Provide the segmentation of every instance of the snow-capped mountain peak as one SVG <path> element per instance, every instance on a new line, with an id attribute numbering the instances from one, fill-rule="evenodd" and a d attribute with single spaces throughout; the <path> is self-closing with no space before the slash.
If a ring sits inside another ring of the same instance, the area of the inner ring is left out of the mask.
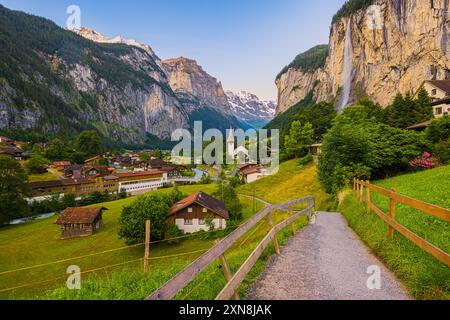
<path id="1" fill-rule="evenodd" d="M 275 115 L 276 103 L 275 101 L 265 101 L 261 100 L 254 94 L 250 93 L 246 91 L 242 91 L 235 93 L 231 91 L 227 91 L 226 94 L 229 102 L 231 106 L 232 113 L 241 121 L 249 125 L 258 129 L 263 127 L 266 124 L 272 120 Z"/>

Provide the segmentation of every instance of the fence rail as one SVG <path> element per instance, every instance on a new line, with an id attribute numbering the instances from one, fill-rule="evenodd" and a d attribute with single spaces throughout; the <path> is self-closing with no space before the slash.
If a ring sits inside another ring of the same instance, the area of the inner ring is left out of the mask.
<path id="1" fill-rule="evenodd" d="M 450 222 L 450 210 L 399 194 L 394 188 L 390 190 L 379 187 L 372 184 L 368 181 L 364 181 L 354 178 L 353 189 L 361 203 L 365 202 L 369 215 L 372 211 L 388 224 L 388 237 L 392 239 L 395 231 L 401 234 L 417 246 L 431 255 L 443 263 L 450 267 L 450 255 L 441 249 L 430 243 L 402 225 L 395 219 L 397 203 L 403 204 L 427 214 L 441 219 Z M 371 193 L 374 192 L 387 197 L 390 199 L 389 210 L 389 214 L 386 214 L 373 203 L 371 201 Z M 364 188 L 366 192 L 364 196 Z"/>
<path id="2" fill-rule="evenodd" d="M 270 242 L 273 242 L 277 253 L 279 253 L 279 244 L 276 236 L 279 231 L 288 226 L 293 224 L 299 217 L 306 215 L 311 215 L 314 211 L 314 197 L 310 196 L 300 199 L 266 207 L 247 221 L 199 258 L 167 282 L 161 287 L 150 295 L 146 300 L 170 300 L 183 289 L 199 274 L 219 258 L 224 270 L 228 283 L 216 299 L 223 300 L 233 298 L 237 298 L 237 290 L 240 284 L 251 269 Z M 264 218 L 267 218 L 272 227 L 271 231 L 269 232 L 250 256 L 244 263 L 234 276 L 230 273 L 225 256 L 225 252 L 229 249 L 242 237 L 255 226 Z M 287 211 L 291 213 L 291 217 L 274 227 L 273 224 L 271 214 L 277 211 Z M 305 202 L 308 204 L 306 209 L 294 214 L 293 209 L 294 206 Z"/>

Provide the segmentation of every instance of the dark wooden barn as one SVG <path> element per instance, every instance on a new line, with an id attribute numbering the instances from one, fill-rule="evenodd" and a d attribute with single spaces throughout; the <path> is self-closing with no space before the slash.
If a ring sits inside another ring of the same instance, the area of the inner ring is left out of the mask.
<path id="1" fill-rule="evenodd" d="M 102 207 L 85 207 L 81 208 L 67 208 L 59 217 L 55 223 L 61 227 L 61 239 L 66 239 L 89 236 L 95 233 L 99 229 L 103 226 L 103 221 L 102 217 L 103 211 L 108 209 Z"/>

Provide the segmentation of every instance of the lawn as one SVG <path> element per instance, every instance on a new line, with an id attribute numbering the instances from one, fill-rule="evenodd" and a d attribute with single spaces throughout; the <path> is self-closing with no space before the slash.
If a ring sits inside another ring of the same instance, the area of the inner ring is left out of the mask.
<path id="1" fill-rule="evenodd" d="M 255 194 L 257 197 L 274 204 L 301 198 L 310 195 L 315 195 L 316 207 L 317 210 L 328 211 L 333 210 L 334 204 L 331 197 L 322 190 L 317 177 L 317 167 L 313 163 L 303 167 L 298 164 L 298 160 L 291 160 L 281 164 L 278 174 L 264 178 L 253 183 L 240 187 L 238 191 L 243 194 L 251 195 Z"/>
<path id="2" fill-rule="evenodd" d="M 405 284 L 412 295 L 418 299 L 450 299 L 450 269 L 397 233 L 393 241 L 386 238 L 387 230 L 386 224 L 375 214 L 368 215 L 364 205 L 360 205 L 355 196 L 347 194 L 340 206 L 340 210 L 348 220 L 350 225 L 357 233 L 379 257 L 383 259 L 388 266 Z M 449 191 L 450 187 L 450 166 L 445 166 L 436 169 L 374 182 L 376 185 L 386 188 L 396 188 L 399 193 L 449 209 L 450 205 Z M 447 252 L 450 252 L 450 227 L 449 223 L 406 206 L 397 204 L 396 219 L 403 225 L 428 241 Z M 372 193 L 372 201 L 384 212 L 389 212 L 388 198 Z"/>
<path id="3" fill-rule="evenodd" d="M 28 177 L 29 182 L 36 182 L 47 181 L 51 181 L 58 180 L 58 177 L 53 174 L 54 173 L 48 172 L 47 173 L 39 174 L 32 174 L 28 176 Z"/>

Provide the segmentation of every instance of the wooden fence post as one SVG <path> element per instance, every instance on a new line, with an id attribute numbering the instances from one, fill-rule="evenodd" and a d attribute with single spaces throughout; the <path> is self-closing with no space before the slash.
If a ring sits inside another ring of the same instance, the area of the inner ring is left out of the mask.
<path id="1" fill-rule="evenodd" d="M 368 179 L 366 182 L 366 199 L 367 213 L 370 214 L 371 212 L 371 195 L 370 186 L 370 182 Z"/>
<path id="2" fill-rule="evenodd" d="M 356 191 L 357 185 L 357 181 L 356 177 L 354 177 L 353 182 L 353 191 Z"/>
<path id="3" fill-rule="evenodd" d="M 390 206 L 389 213 L 391 218 L 394 219 L 395 219 L 396 209 L 396 205 L 395 201 L 392 196 L 392 194 L 397 192 L 395 188 L 393 188 L 391 189 L 390 202 Z M 394 235 L 394 230 L 389 224 L 388 226 L 388 238 L 393 239 Z"/>
<path id="4" fill-rule="evenodd" d="M 272 238 L 276 253 L 277 254 L 279 255 L 281 252 L 278 240 L 276 233 Z M 267 219 L 271 228 L 275 227 L 274 226 L 273 221 L 271 214 L 270 213 L 267 217 Z"/>
<path id="5" fill-rule="evenodd" d="M 360 203 L 363 203 L 364 187 L 364 182 L 362 181 L 360 181 L 360 192 L 359 196 L 360 200 Z"/>
<path id="6" fill-rule="evenodd" d="M 147 220 L 146 223 L 146 234 L 145 247 L 144 266 L 144 273 L 147 274 L 148 272 L 148 264 L 150 252 L 150 238 L 151 224 L 150 220 Z"/>
<path id="7" fill-rule="evenodd" d="M 228 262 L 226 258 L 225 254 L 223 254 L 219 256 L 219 260 L 222 267 L 223 272 L 226 280 L 228 283 L 233 278 L 233 274 L 232 273 Z M 233 299 L 236 300 L 240 300 L 240 298 L 237 292 L 236 291 L 233 295 Z M 215 243 L 216 245 L 221 241 L 217 240 L 216 239 Z"/>

